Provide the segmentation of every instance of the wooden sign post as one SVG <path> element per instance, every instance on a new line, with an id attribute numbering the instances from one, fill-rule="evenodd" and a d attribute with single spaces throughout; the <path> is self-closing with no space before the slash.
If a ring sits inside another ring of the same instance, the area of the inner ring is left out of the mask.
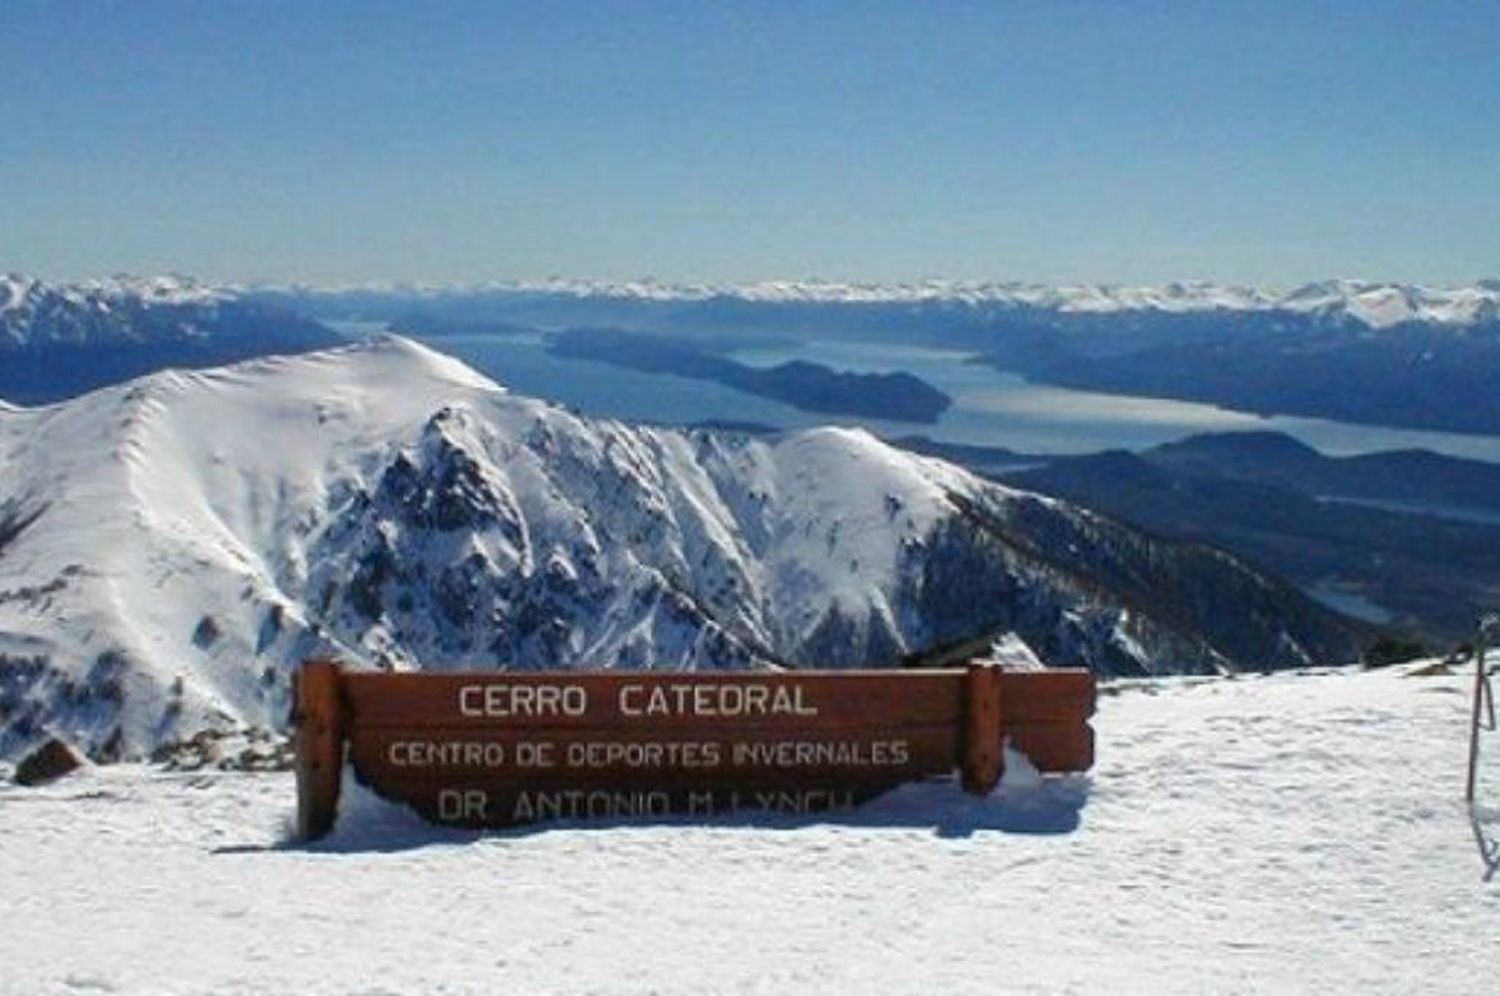
<path id="1" fill-rule="evenodd" d="M 1093 762 L 1094 677 L 1083 669 L 1011 672 L 978 664 L 965 669 L 900 671 L 387 673 L 345 671 L 331 661 L 309 661 L 302 667 L 296 691 L 298 828 L 304 838 L 318 838 L 333 826 L 345 756 L 362 783 L 440 823 L 473 827 L 507 827 L 542 820 L 717 814 L 748 808 L 806 813 L 853 805 L 905 782 L 960 771 L 964 790 L 982 795 L 992 790 L 1002 775 L 1006 739 L 1044 772 L 1085 771 Z"/>

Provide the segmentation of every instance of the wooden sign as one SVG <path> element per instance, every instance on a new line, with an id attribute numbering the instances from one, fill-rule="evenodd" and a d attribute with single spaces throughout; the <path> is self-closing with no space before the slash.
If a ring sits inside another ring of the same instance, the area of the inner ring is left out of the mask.
<path id="1" fill-rule="evenodd" d="M 747 808 L 809 813 L 852 805 L 905 782 L 960 771 L 966 791 L 987 794 L 1001 776 L 1006 738 L 1044 772 L 1087 770 L 1093 760 L 1094 678 L 1087 670 L 1011 672 L 973 664 L 967 670 L 796 672 L 574 672 L 394 673 L 344 671 L 334 662 L 311 661 L 300 670 L 296 699 L 299 832 L 306 838 L 322 836 L 333 824 L 345 754 L 357 777 L 381 796 L 410 805 L 433 821 L 465 826 L 506 827 L 540 820 L 712 815 Z"/>

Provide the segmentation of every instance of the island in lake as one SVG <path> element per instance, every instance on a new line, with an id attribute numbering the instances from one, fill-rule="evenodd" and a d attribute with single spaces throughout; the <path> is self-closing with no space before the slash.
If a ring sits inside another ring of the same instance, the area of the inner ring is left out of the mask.
<path id="1" fill-rule="evenodd" d="M 550 335 L 547 349 L 555 355 L 596 361 L 645 372 L 662 373 L 709 381 L 791 405 L 802 410 L 899 421 L 935 423 L 952 402 L 951 398 L 926 382 L 908 373 L 857 373 L 837 370 L 807 361 L 791 361 L 767 368 L 753 367 L 713 352 L 699 340 L 609 329 L 572 329 Z"/>

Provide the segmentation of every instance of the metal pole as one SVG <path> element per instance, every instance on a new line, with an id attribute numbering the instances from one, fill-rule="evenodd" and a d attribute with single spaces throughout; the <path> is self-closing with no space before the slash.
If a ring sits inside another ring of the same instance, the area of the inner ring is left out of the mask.
<path id="1" fill-rule="evenodd" d="M 1475 677 L 1471 721 L 1471 733 L 1465 799 L 1472 806 L 1475 797 L 1478 763 L 1482 705 L 1487 688 L 1486 643 L 1500 628 L 1500 616 L 1490 616 L 1481 620 L 1475 650 Z"/>

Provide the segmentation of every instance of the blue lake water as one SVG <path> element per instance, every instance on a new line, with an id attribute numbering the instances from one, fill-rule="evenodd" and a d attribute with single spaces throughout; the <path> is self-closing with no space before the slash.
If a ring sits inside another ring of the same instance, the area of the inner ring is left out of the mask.
<path id="1" fill-rule="evenodd" d="M 1340 504 L 1357 506 L 1405 514 L 1424 515 L 1486 525 L 1500 525 L 1500 512 L 1493 509 L 1459 505 L 1389 499 L 1366 499 L 1335 496 L 1321 496 L 1318 500 L 1326 504 Z"/>
<path id="2" fill-rule="evenodd" d="M 1395 429 L 1289 416 L 1268 417 L 1196 403 L 1087 392 L 1030 383 L 1023 378 L 965 362 L 971 354 L 888 344 L 841 341 L 810 343 L 788 348 L 744 350 L 734 358 L 757 367 L 798 359 L 822 363 L 834 369 L 877 373 L 903 370 L 922 378 L 955 399 L 952 407 L 933 425 L 811 413 L 712 383 L 663 374 L 644 373 L 595 362 L 549 355 L 539 336 L 476 336 L 433 337 L 426 344 L 459 358 L 518 393 L 548 398 L 592 415 L 635 421 L 678 423 L 716 419 L 758 423 L 785 428 L 831 423 L 864 425 L 882 436 L 924 435 L 943 442 L 1004 447 L 1031 453 L 1082 453 L 1114 448 L 1140 449 L 1207 431 L 1274 430 L 1284 432 L 1332 456 L 1411 448 L 1500 463 L 1500 437 Z M 341 322 L 345 334 L 366 334 L 380 327 Z"/>
<path id="3" fill-rule="evenodd" d="M 1393 613 L 1357 592 L 1338 585 L 1335 579 L 1326 579 L 1304 589 L 1309 595 L 1327 606 L 1345 614 L 1378 625 L 1384 625 L 1391 622 L 1395 617 Z"/>

